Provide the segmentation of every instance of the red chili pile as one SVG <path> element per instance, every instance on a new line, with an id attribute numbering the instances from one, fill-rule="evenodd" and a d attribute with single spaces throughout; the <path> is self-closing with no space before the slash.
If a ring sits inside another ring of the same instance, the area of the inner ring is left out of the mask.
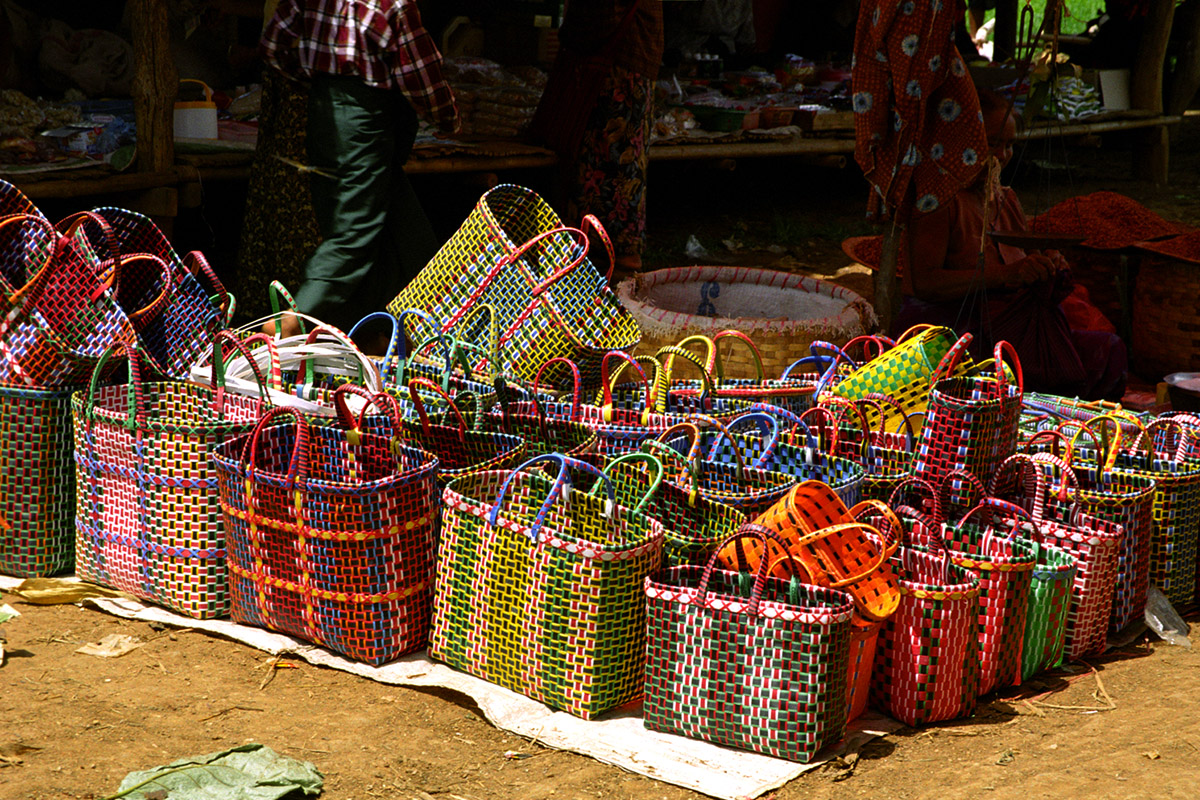
<path id="1" fill-rule="evenodd" d="M 1030 230 L 1037 233 L 1086 236 L 1083 246 L 1104 250 L 1119 249 L 1143 242 L 1186 233 L 1192 230 L 1186 226 L 1168 221 L 1130 198 L 1115 192 L 1102 191 L 1065 200 L 1030 220 Z"/>
<path id="2" fill-rule="evenodd" d="M 1200 264 L 1200 230 L 1193 230 L 1192 232 L 1162 241 L 1142 244 L 1140 248 L 1172 259 Z"/>

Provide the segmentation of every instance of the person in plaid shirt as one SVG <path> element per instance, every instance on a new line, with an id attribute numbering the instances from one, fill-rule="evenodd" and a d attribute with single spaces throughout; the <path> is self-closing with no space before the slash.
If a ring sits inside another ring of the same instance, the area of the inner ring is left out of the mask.
<path id="1" fill-rule="evenodd" d="M 418 115 L 446 135 L 459 129 L 454 97 L 442 74 L 440 53 L 423 25 L 415 0 L 282 0 L 264 32 L 260 49 L 266 64 L 291 78 L 309 82 L 307 145 L 313 203 L 323 240 L 305 264 L 305 279 L 295 296 L 300 310 L 345 329 L 395 296 L 435 254 L 439 242 L 403 169 L 418 131 Z M 298 332 L 297 320 L 284 319 L 284 335 Z"/>

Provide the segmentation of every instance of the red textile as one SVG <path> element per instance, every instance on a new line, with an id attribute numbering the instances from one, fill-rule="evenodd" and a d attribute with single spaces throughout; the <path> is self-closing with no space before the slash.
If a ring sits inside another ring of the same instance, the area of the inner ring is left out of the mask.
<path id="1" fill-rule="evenodd" d="M 357 76 L 370 87 L 400 90 L 420 116 L 447 133 L 457 128 L 457 111 L 452 93 L 442 74 L 440 54 L 433 40 L 424 28 L 415 0 L 282 0 L 263 33 L 261 52 L 267 64 L 292 78 L 311 78 L 318 74 Z"/>
<path id="2" fill-rule="evenodd" d="M 868 217 L 890 218 L 908 205 L 925 214 L 939 207 L 972 181 L 989 154 L 976 91 L 953 41 L 954 24 L 965 13 L 961 0 L 862 0 L 857 27 L 853 73 L 853 107 L 856 113 L 856 160 L 873 186 L 868 205 Z"/>

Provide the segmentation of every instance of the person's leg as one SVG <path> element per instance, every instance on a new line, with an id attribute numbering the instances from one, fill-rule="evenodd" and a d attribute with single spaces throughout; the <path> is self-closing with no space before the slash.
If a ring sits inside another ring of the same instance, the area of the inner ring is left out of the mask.
<path id="1" fill-rule="evenodd" d="M 314 168 L 312 191 L 314 208 L 324 238 L 305 266 L 305 280 L 295 295 L 300 310 L 338 326 L 347 327 L 362 316 L 363 309 L 353 307 L 357 295 L 373 278 L 391 199 L 396 114 L 394 92 L 369 87 L 353 77 L 319 76 L 313 83 L 310 93 L 307 141 L 310 165 Z"/>
<path id="2" fill-rule="evenodd" d="M 380 241 L 379 270 L 370 283 L 371 296 L 363 299 L 376 304 L 390 302 L 435 255 L 440 245 L 432 226 L 416 193 L 403 168 L 411 152 L 418 128 L 418 118 L 410 103 L 396 93 L 395 134 L 390 202 L 387 212 L 384 234 Z"/>
<path id="3" fill-rule="evenodd" d="M 1087 385 L 1080 390 L 1080 398 L 1087 400 L 1104 400 L 1119 401 L 1124 394 L 1128 370 L 1128 357 L 1126 345 L 1116 334 L 1103 331 L 1071 330 L 1071 337 L 1087 376 Z"/>

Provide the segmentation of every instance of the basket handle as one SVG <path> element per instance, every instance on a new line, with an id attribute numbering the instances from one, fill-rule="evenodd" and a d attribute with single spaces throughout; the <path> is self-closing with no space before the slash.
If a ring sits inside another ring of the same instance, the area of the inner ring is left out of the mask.
<path id="1" fill-rule="evenodd" d="M 1037 444 L 1040 439 L 1048 439 L 1053 442 L 1054 450 L 1053 454 L 1064 461 L 1069 465 L 1074 462 L 1074 450 L 1071 438 L 1067 437 L 1060 429 L 1043 429 L 1030 436 L 1022 445 L 1024 452 L 1028 454 L 1033 454 L 1033 446 Z M 1059 449 L 1061 444 L 1065 451 L 1060 456 Z"/>
<path id="2" fill-rule="evenodd" d="M 310 424 L 304 414 L 297 409 L 287 406 L 275 406 L 262 415 L 245 444 L 249 449 L 249 457 L 247 463 L 247 480 L 251 481 L 253 472 L 257 467 L 257 456 L 262 432 L 278 418 L 286 415 L 294 418 L 296 427 L 296 436 L 288 462 L 287 475 L 287 488 L 292 489 L 297 481 L 303 484 L 307 479 L 309 468 L 310 440 Z M 243 450 L 243 459 L 247 456 Z"/>
<path id="3" fill-rule="evenodd" d="M 348 338 L 353 342 L 355 336 L 363 326 L 376 322 L 386 322 L 391 330 L 387 347 L 381 361 L 384 366 L 382 372 L 386 372 L 399 352 L 399 357 L 394 372 L 402 372 L 407 356 L 405 339 L 399 318 L 385 311 L 377 311 L 368 314 L 359 319 L 350 329 L 347 334 Z M 395 375 L 392 380 L 397 384 L 401 383 L 399 375 Z"/>
<path id="4" fill-rule="evenodd" d="M 1104 470 L 1108 471 L 1114 467 L 1121 448 L 1123 436 L 1122 422 L 1134 422 L 1139 429 L 1139 442 L 1146 430 L 1139 422 L 1123 419 L 1115 415 L 1104 414 L 1085 421 L 1069 421 L 1060 425 L 1060 430 L 1076 425 L 1078 429 L 1070 439 L 1072 446 L 1085 431 L 1096 445 Z M 1113 436 L 1110 441 L 1108 437 L 1106 423 L 1111 423 L 1113 428 Z M 1098 435 L 1095 427 L 1098 423 L 1100 426 Z"/>
<path id="5" fill-rule="evenodd" d="M 580 253 L 574 260 L 533 286 L 531 290 L 532 297 L 538 297 L 558 280 L 570 272 L 586 259 L 590 244 L 586 233 L 582 229 L 565 226 L 559 226 L 537 234 L 499 259 L 496 263 L 500 269 L 504 269 L 525 256 L 532 249 L 545 239 L 564 233 L 568 234 L 578 239 L 576 246 Z"/>
<path id="6" fill-rule="evenodd" d="M 227 327 L 232 320 L 236 311 L 236 300 L 233 294 L 229 292 L 202 252 L 198 251 L 191 251 L 183 256 L 182 262 L 186 271 L 203 284 L 206 282 L 209 289 L 213 291 L 210 300 L 217 309 L 222 312 L 222 324 Z"/>
<path id="7" fill-rule="evenodd" d="M 707 598 L 708 588 L 712 574 L 718 562 L 719 553 L 727 546 L 744 538 L 755 538 L 762 544 L 762 556 L 755 571 L 751 592 L 748 614 L 753 617 L 758 615 L 762 595 L 765 589 L 769 568 L 769 542 L 773 541 L 782 552 L 786 554 L 792 570 L 791 587 L 797 586 L 799 582 L 796 576 L 800 574 L 802 569 L 790 552 L 789 548 L 776 532 L 762 525 L 752 522 L 746 522 L 735 533 L 727 537 L 714 549 L 703 570 L 697 591 L 696 601 L 702 605 Z"/>
<path id="8" fill-rule="evenodd" d="M 431 436 L 430 424 L 425 404 L 418 391 L 418 387 L 425 388 L 435 394 L 439 395 L 446 403 L 457 419 L 459 428 L 460 438 L 464 438 L 468 427 L 465 419 L 453 398 L 437 384 L 424 377 L 412 378 L 408 383 L 409 395 L 418 414 L 423 433 L 427 437 Z"/>
<path id="9" fill-rule="evenodd" d="M 559 463 L 559 472 L 551 489 L 535 517 L 534 523 L 530 528 L 529 537 L 535 545 L 540 541 L 540 533 L 546 517 L 555 501 L 561 496 L 568 503 L 571 484 L 568 468 L 573 468 L 595 475 L 604 483 L 607 495 L 604 513 L 604 517 L 611 518 L 616 505 L 615 490 L 611 480 L 600 470 L 586 462 L 560 454 L 543 454 L 531 458 L 511 471 L 503 482 L 487 518 L 488 524 L 494 527 L 497 523 L 500 507 L 511 483 L 520 472 L 536 464 L 544 462 Z"/>
<path id="10" fill-rule="evenodd" d="M 761 384 L 765 378 L 765 372 L 761 353 L 749 335 L 737 329 L 726 329 L 719 332 L 713 337 L 714 349 L 714 364 L 710 369 L 715 369 L 715 373 L 718 383 L 724 379 L 723 360 L 720 355 L 719 344 L 721 339 L 728 338 L 734 339 L 744 344 L 750 353 L 754 364 L 757 382 Z"/>
<path id="11" fill-rule="evenodd" d="M 1171 462 L 1178 463 L 1183 462 L 1187 444 L 1185 427 L 1178 419 L 1159 417 L 1142 427 L 1132 446 L 1135 450 L 1144 443 L 1147 453 L 1155 454 L 1154 432 L 1161 428 L 1169 432 L 1173 431 L 1177 442 L 1174 453 L 1162 451 Z"/>
<path id="12" fill-rule="evenodd" d="M 906 440 L 909 451 L 912 449 L 917 433 L 912 421 L 912 417 L 925 412 L 906 412 L 902 406 L 890 395 L 878 392 L 870 392 L 865 395 L 863 399 L 887 405 L 901 417 L 905 426 Z M 880 413 L 880 433 L 885 432 L 886 426 L 885 414 Z"/>
<path id="13" fill-rule="evenodd" d="M 957 526 L 965 525 L 970 518 L 976 514 L 983 512 L 986 516 L 983 523 L 986 529 L 984 537 L 981 543 L 981 552 L 985 557 L 993 555 L 992 551 L 996 541 L 993 519 L 996 512 L 1001 512 L 1010 516 L 1024 518 L 1034 529 L 1040 539 L 1040 524 L 1029 511 L 1016 504 L 995 497 L 985 497 L 959 520 Z M 1016 525 L 1007 535 L 998 537 L 1003 542 L 1008 545 L 1011 553 L 1011 541 L 1020 525 Z"/>
<path id="14" fill-rule="evenodd" d="M 838 589 L 848 586 L 865 578 L 878 570 L 889 557 L 894 549 L 889 550 L 889 541 L 873 526 L 856 521 L 833 524 L 816 530 L 801 537 L 793 543 L 793 547 L 806 545 L 841 532 L 855 530 L 879 541 L 878 553 L 873 562 L 863 568 L 861 572 L 834 578 L 837 574 L 834 564 L 830 563 L 821 549 L 816 549 L 812 551 L 816 560 L 830 580 L 829 587 Z"/>
<path id="15" fill-rule="evenodd" d="M 841 417 L 831 406 L 835 404 L 814 405 L 802 413 L 799 417 L 807 429 L 811 431 L 813 427 L 817 428 L 816 438 L 819 450 L 822 435 L 828 428 L 829 434 L 829 441 L 823 450 L 831 455 L 836 455 L 841 436 L 839 428 Z M 809 424 L 809 418 L 818 416 L 822 418 L 815 426 Z"/>
<path id="16" fill-rule="evenodd" d="M 973 335 L 965 332 L 950 348 L 938 363 L 932 375 L 930 387 L 943 379 L 951 376 L 968 350 L 969 345 L 973 339 Z"/>
<path id="17" fill-rule="evenodd" d="M 219 330 L 213 339 L 212 372 L 210 386 L 213 393 L 213 408 L 220 417 L 224 419 L 224 403 L 226 391 L 226 366 L 224 345 L 228 344 L 246 360 L 251 369 L 259 388 L 260 398 L 269 403 L 266 379 L 248 347 L 230 330 Z"/>
<path id="18" fill-rule="evenodd" d="M 358 348 L 347 337 L 343 332 L 330 326 L 321 325 L 313 328 L 306 336 L 305 342 L 307 346 L 315 345 L 320 335 L 325 333 L 341 344 L 353 350 L 355 354 L 359 354 Z M 314 355 L 309 353 L 300 360 L 297 366 L 297 380 L 296 393 L 298 397 L 302 396 L 304 386 L 310 386 L 315 380 L 315 369 L 312 363 Z M 366 384 L 367 374 L 364 363 L 365 357 L 359 356 L 355 360 L 359 380 Z"/>
<path id="19" fill-rule="evenodd" d="M 699 414 L 689 415 L 689 419 L 697 422 L 697 431 L 700 426 L 709 427 L 717 429 L 718 433 L 728 439 L 735 458 L 736 479 L 740 482 L 744 480 L 744 474 L 746 467 L 744 455 L 727 426 L 719 420 L 711 416 Z M 701 440 L 698 435 L 696 439 L 695 454 L 698 461 L 700 453 Z M 658 437 L 659 441 L 665 441 L 666 431 Z"/>
<path id="20" fill-rule="evenodd" d="M 739 449 L 732 435 L 734 430 L 749 424 L 754 424 L 758 426 L 764 441 L 762 452 L 749 466 L 762 469 L 762 465 L 768 462 L 778 446 L 781 430 L 778 420 L 770 414 L 763 412 L 750 411 L 739 416 L 721 429 L 713 439 L 706 458 L 711 461 L 722 442 L 728 440 L 731 446 L 740 457 Z"/>
<path id="21" fill-rule="evenodd" d="M 935 525 L 941 525 L 945 520 L 941 504 L 941 497 L 934 485 L 922 477 L 912 476 L 905 479 L 895 486 L 886 504 L 894 509 L 905 507 L 912 508 L 915 512 L 923 517 L 930 516 Z M 929 500 L 932 508 L 931 512 L 920 511 L 917 507 L 902 502 L 906 492 L 914 488 L 925 493 Z"/>
<path id="22" fill-rule="evenodd" d="M 43 217 L 30 214 L 14 214 L 0 218 L 0 230 L 9 226 L 27 222 L 45 228 L 52 245 L 46 249 L 46 260 L 20 288 L 13 290 L 8 284 L 4 277 L 0 275 L 0 282 L 4 283 L 5 293 L 11 306 L 33 305 L 41 294 L 62 252 L 72 246 L 68 239 L 61 234 L 50 222 Z M 100 295 L 95 295 L 88 301 L 93 301 Z M 29 248 L 24 248 L 27 254 Z"/>
<path id="23" fill-rule="evenodd" d="M 160 292 L 143 308 L 125 313 L 136 331 L 141 331 L 160 313 L 172 297 L 174 280 L 172 268 L 162 259 L 149 253 L 133 253 L 124 255 L 119 261 L 103 262 L 100 273 L 102 284 L 111 286 L 119 291 L 120 281 L 131 265 L 147 262 L 158 266 L 162 276 L 162 287 Z M 99 296 L 102 291 L 98 288 L 92 299 Z"/>
<path id="24" fill-rule="evenodd" d="M 547 367 L 553 364 L 565 364 L 572 375 L 572 396 L 570 411 L 570 421 L 575 422 L 581 421 L 581 387 L 582 383 L 580 370 L 573 360 L 562 356 L 549 359 L 543 363 L 536 374 L 532 387 L 532 397 L 535 408 L 541 419 L 545 420 L 545 413 L 542 407 L 540 399 L 542 377 Z M 608 398 L 611 402 L 611 390 Z"/>
<path id="25" fill-rule="evenodd" d="M 282 316 L 285 310 L 295 314 L 301 335 L 306 333 L 306 322 L 300 314 L 298 306 L 294 298 L 282 283 L 277 280 L 272 280 L 268 286 L 268 294 L 272 311 L 270 319 L 274 324 L 275 329 L 274 338 L 279 339 L 282 335 Z M 286 305 L 286 309 L 282 306 Z"/>
<path id="26" fill-rule="evenodd" d="M 670 386 L 675 356 L 681 358 L 696 366 L 700 373 L 702 389 L 698 399 L 701 408 L 709 409 L 713 390 L 713 381 L 700 358 L 690 350 L 676 346 L 666 346 L 659 349 L 654 355 L 655 361 L 662 366 L 656 373 L 652 395 L 655 410 L 661 413 L 668 413 L 670 398 Z"/>
<path id="27" fill-rule="evenodd" d="M 842 348 L 848 354 L 855 345 L 861 345 L 863 349 L 863 358 L 860 364 L 866 364 L 882 356 L 894 343 L 872 334 L 864 334 L 851 338 Z M 877 351 L 874 356 L 870 355 L 870 345 L 874 345 Z"/>
<path id="28" fill-rule="evenodd" d="M 413 356 L 418 355 L 435 345 L 441 345 L 443 358 L 441 381 L 443 389 L 449 391 L 449 384 L 455 364 L 462 370 L 464 377 L 468 380 L 474 380 L 470 363 L 466 350 L 476 347 L 460 340 L 453 333 L 436 333 L 413 349 Z M 403 385 L 403 377 L 398 376 L 397 385 Z"/>
<path id="29" fill-rule="evenodd" d="M 786 367 L 780 376 L 781 381 L 789 380 L 793 371 L 798 368 L 811 366 L 815 366 L 819 377 L 823 377 L 828 368 L 834 363 L 834 358 L 821 355 L 809 355 L 796 360 Z"/>
<path id="30" fill-rule="evenodd" d="M 54 226 L 65 238 L 78 240 L 78 234 L 82 234 L 83 240 L 90 249 L 98 262 L 110 261 L 119 266 L 122 255 L 118 238 L 109 221 L 104 217 L 94 211 L 80 211 L 63 218 Z M 99 242 L 95 242 L 88 235 L 87 228 L 90 225 L 99 229 Z M 95 247 L 98 243 L 100 248 Z"/>
<path id="31" fill-rule="evenodd" d="M 856 521 L 861 521 L 860 517 L 869 513 L 879 515 L 887 524 L 887 534 L 877 526 L 874 526 L 880 534 L 888 548 L 887 557 L 891 556 L 899 546 L 904 536 L 902 524 L 894 511 L 887 503 L 874 499 L 864 499 L 848 510 L 849 516 Z"/>
<path id="32" fill-rule="evenodd" d="M 269 335 L 261 332 L 255 332 L 242 340 L 242 344 L 246 347 L 246 351 L 253 363 L 252 369 L 262 369 L 253 355 L 253 346 L 260 343 L 266 350 L 268 354 L 267 363 L 270 369 L 268 380 L 268 387 L 282 392 L 282 369 L 278 349 L 275 342 L 276 340 Z"/>
<path id="33" fill-rule="evenodd" d="M 677 342 L 675 346 L 687 350 L 691 344 L 701 344 L 704 348 L 704 369 L 713 374 L 715 370 L 720 370 L 723 376 L 723 367 L 720 363 L 719 357 L 717 353 L 715 340 L 703 334 L 692 334 Z"/>
<path id="34" fill-rule="evenodd" d="M 950 505 L 948 499 L 952 491 L 963 488 L 968 488 L 979 498 L 978 503 L 989 497 L 987 488 L 981 479 L 968 470 L 964 469 L 954 469 L 946 473 L 941 480 L 940 487 L 942 506 L 943 510 Z M 953 486 L 956 481 L 961 485 Z"/>
<path id="35" fill-rule="evenodd" d="M 490 378 L 494 378 L 499 374 L 501 369 L 499 324 L 497 312 L 491 303 L 479 302 L 471 306 L 455 323 L 456 341 L 465 344 L 474 337 L 474 332 L 467 330 L 469 321 L 482 314 L 487 313 L 487 347 L 472 343 L 468 347 L 481 354 L 481 360 L 475 365 L 475 372 L 481 371 L 486 363 Z M 471 372 L 464 365 L 464 372 Z"/>
<path id="36" fill-rule="evenodd" d="M 619 360 L 624 362 L 621 369 L 631 365 L 636 371 L 638 377 L 645 387 L 645 400 L 643 416 L 644 423 L 648 419 L 652 403 L 652 393 L 651 386 L 639 361 L 622 350 L 611 350 L 604 355 L 601 361 L 602 403 L 602 419 L 606 422 L 611 422 L 613 401 L 612 392 L 615 381 L 620 375 L 620 370 L 610 376 L 611 360 Z M 647 359 L 656 366 L 656 380 L 658 370 L 661 366 L 653 358 Z"/>
<path id="37" fill-rule="evenodd" d="M 127 342 L 116 342 L 104 350 L 95 367 L 89 383 L 85 411 L 86 417 L 90 421 L 95 419 L 95 395 L 101 375 L 105 374 L 105 368 L 110 358 L 119 351 L 127 359 L 129 372 L 126 388 L 126 414 L 121 423 L 126 430 L 133 431 L 146 426 L 146 416 L 141 368 L 141 353 L 138 347 Z"/>
<path id="38" fill-rule="evenodd" d="M 603 469 L 604 474 L 611 479 L 610 471 L 619 464 L 638 462 L 643 462 L 652 468 L 652 473 L 650 486 L 641 499 L 632 509 L 637 513 L 645 513 L 645 508 L 661 486 L 664 473 L 664 469 L 661 461 L 653 455 L 643 452 L 633 452 L 624 454 L 611 460 Z M 602 482 L 598 481 L 589 492 L 594 494 Z"/>
<path id="39" fill-rule="evenodd" d="M 856 370 L 859 366 L 846 352 L 831 342 L 819 340 L 810 343 L 810 352 L 813 357 L 825 359 L 829 356 L 822 356 L 819 351 L 824 350 L 833 352 L 832 362 L 821 376 L 814 390 L 814 397 L 819 399 L 825 391 L 829 388 L 838 372 L 839 364 L 844 363 L 848 364 L 851 370 Z"/>
<path id="40" fill-rule="evenodd" d="M 400 437 L 403 429 L 403 415 L 399 400 L 386 392 L 373 393 L 361 386 L 349 382 L 336 387 L 333 393 L 333 400 L 339 420 L 348 431 L 356 433 L 362 432 L 368 410 L 373 406 L 381 412 L 390 416 L 393 424 L 393 437 Z M 363 399 L 365 403 L 356 416 L 349 405 L 349 394 L 353 394 Z"/>

